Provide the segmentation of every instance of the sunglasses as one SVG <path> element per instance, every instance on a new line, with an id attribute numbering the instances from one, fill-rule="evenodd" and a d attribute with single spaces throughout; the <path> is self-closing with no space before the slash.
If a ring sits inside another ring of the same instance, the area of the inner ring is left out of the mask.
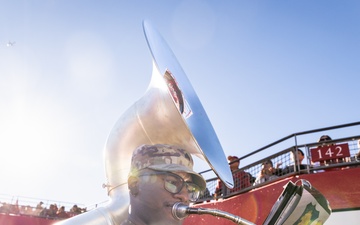
<path id="1" fill-rule="evenodd" d="M 180 176 L 173 173 L 167 172 L 155 172 L 151 173 L 143 173 L 138 176 L 142 176 L 165 175 L 163 176 L 164 184 L 164 189 L 168 191 L 169 193 L 176 194 L 180 192 L 183 188 L 185 185 L 188 195 L 190 201 L 193 202 L 197 201 L 199 197 L 201 191 L 199 186 L 191 182 L 187 182 L 181 177 Z"/>

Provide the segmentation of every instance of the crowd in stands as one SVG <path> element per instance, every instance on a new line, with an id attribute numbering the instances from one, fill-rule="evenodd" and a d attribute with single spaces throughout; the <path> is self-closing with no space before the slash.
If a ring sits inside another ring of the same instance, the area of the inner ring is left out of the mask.
<path id="1" fill-rule="evenodd" d="M 250 187 L 257 186 L 265 182 L 270 181 L 289 174 L 310 173 L 315 173 L 333 170 L 345 169 L 350 167 L 346 165 L 328 169 L 324 169 L 324 165 L 328 165 L 336 163 L 341 163 L 355 161 L 360 161 L 360 140 L 357 140 L 357 146 L 351 149 L 357 149 L 358 152 L 351 157 L 347 157 L 332 160 L 330 164 L 327 160 L 326 164 L 323 162 L 316 162 L 311 161 L 311 155 L 306 158 L 303 150 L 299 148 L 295 148 L 284 154 L 290 154 L 285 157 L 281 155 L 277 158 L 268 158 L 259 164 L 250 167 L 240 168 L 240 159 L 236 156 L 229 156 L 227 157 L 230 168 L 233 175 L 234 187 L 231 189 L 225 186 L 225 184 L 219 179 L 216 180 L 215 187 L 211 184 L 208 186 L 212 191 L 207 188 L 200 199 L 219 198 L 217 197 L 227 196 L 242 190 L 250 190 Z M 329 135 L 322 135 L 317 141 L 319 144 L 313 148 L 317 148 L 327 146 L 333 146 L 337 147 L 336 142 L 335 144 Z M 286 163 L 283 167 L 282 165 L 282 159 L 285 159 Z M 306 154 L 312 154 L 309 149 Z M 254 177 L 250 172 L 257 175 Z M 210 182 L 214 182 L 211 178 Z M 315 168 L 319 167 L 319 169 Z"/>
<path id="2" fill-rule="evenodd" d="M 1 203 L 0 209 L 0 213 L 7 214 L 21 215 L 36 216 L 54 219 L 64 219 L 75 216 L 84 212 L 86 212 L 86 208 L 81 208 L 76 205 L 73 205 L 71 209 L 68 211 L 65 210 L 65 206 L 62 206 L 58 207 L 57 204 L 50 204 L 49 207 L 44 206 L 44 204 L 41 200 L 35 207 L 28 205 L 20 205 L 16 202 L 15 204 L 11 204 L 4 202 Z"/>

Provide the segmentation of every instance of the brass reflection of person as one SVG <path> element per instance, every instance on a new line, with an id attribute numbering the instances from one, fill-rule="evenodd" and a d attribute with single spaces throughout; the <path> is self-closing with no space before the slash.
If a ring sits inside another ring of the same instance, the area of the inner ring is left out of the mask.
<path id="1" fill-rule="evenodd" d="M 203 177 L 197 173 L 193 171 L 193 160 L 190 154 L 185 150 L 175 146 L 158 144 L 156 145 L 142 145 L 135 150 L 132 157 L 131 168 L 128 178 L 128 185 L 130 196 L 130 208 L 127 220 L 122 223 L 122 225 L 180 225 L 184 221 L 173 218 L 171 210 L 174 204 L 178 202 L 189 205 L 190 202 L 195 202 L 199 196 L 200 192 L 206 189 L 206 183 Z"/>

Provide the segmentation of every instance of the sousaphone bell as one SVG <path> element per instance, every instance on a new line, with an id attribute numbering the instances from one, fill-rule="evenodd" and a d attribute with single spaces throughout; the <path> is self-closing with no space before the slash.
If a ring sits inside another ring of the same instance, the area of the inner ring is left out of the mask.
<path id="1" fill-rule="evenodd" d="M 77 225 L 83 224 L 90 225 L 112 225 L 119 224 L 127 217 L 129 201 L 127 179 L 130 167 L 132 153 L 135 148 L 144 144 L 169 144 L 178 146 L 206 161 L 217 175 L 229 188 L 233 188 L 233 178 L 224 153 L 216 134 L 199 99 L 187 77 L 170 48 L 160 34 L 153 28 L 149 22 L 143 21 L 143 28 L 144 32 L 153 60 L 153 68 L 151 81 L 145 94 L 126 111 L 115 124 L 109 135 L 104 148 L 104 162 L 107 181 L 104 185 L 110 198 L 109 204 L 95 209 L 58 223 L 62 225 L 68 224 Z"/>

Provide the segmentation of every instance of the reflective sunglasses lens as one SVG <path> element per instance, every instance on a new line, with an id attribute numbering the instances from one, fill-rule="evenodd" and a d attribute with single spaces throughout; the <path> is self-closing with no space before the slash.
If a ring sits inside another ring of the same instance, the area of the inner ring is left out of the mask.
<path id="1" fill-rule="evenodd" d="M 190 201 L 195 202 L 199 197 L 200 193 L 200 189 L 196 184 L 192 183 L 187 183 L 180 177 L 169 175 L 167 175 L 164 180 L 165 189 L 169 192 L 175 194 L 179 193 L 182 189 L 184 185 L 185 182 L 186 186 L 186 189 L 188 193 L 189 199 Z"/>
<path id="2" fill-rule="evenodd" d="M 196 184 L 190 183 L 186 183 L 188 193 L 189 197 L 189 200 L 193 202 L 197 200 L 198 200 L 200 193 L 200 189 Z"/>
<path id="3" fill-rule="evenodd" d="M 183 185 L 183 181 L 181 179 L 174 176 L 166 176 L 164 180 L 165 184 L 165 189 L 171 193 L 177 194 L 176 193 L 180 192 L 181 189 Z"/>

